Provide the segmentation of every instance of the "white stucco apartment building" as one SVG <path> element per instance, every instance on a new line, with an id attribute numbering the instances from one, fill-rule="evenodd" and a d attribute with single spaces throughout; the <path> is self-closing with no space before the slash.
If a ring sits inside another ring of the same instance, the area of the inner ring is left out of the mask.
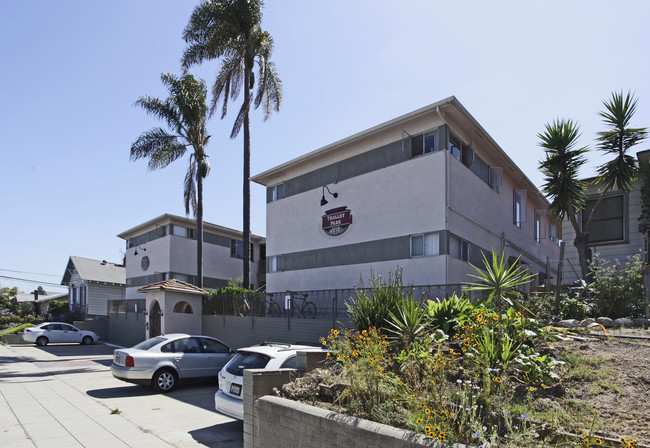
<path id="1" fill-rule="evenodd" d="M 197 252 L 195 235 L 196 229 L 196 220 L 169 214 L 163 214 L 117 235 L 126 241 L 126 299 L 144 299 L 145 295 L 137 289 L 151 284 L 171 279 L 175 279 L 192 284 L 196 284 L 197 264 Z M 227 285 L 228 281 L 241 278 L 243 274 L 243 232 L 204 222 L 203 268 L 204 272 L 203 285 L 205 289 L 215 289 Z M 265 283 L 265 239 L 255 235 L 251 235 L 251 281 L 253 288 L 257 289 Z"/>
<path id="2" fill-rule="evenodd" d="M 482 267 L 482 253 L 506 248 L 508 256 L 519 257 L 532 273 L 541 273 L 540 282 L 547 276 L 554 278 L 559 256 L 557 240 L 559 222 L 548 210 L 548 201 L 455 97 L 450 97 L 311 152 L 251 178 L 267 188 L 267 292 L 322 290 L 350 288 L 369 278 L 371 273 L 385 275 L 401 265 L 405 285 L 448 285 L 447 292 L 458 289 L 475 272 L 469 263 Z"/>

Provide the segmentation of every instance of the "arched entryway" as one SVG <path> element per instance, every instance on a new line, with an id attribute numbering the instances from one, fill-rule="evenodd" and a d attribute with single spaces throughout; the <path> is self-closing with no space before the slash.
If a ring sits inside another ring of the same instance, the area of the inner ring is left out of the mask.
<path id="1" fill-rule="evenodd" d="M 153 337 L 161 335 L 161 309 L 158 301 L 154 301 L 154 302 L 149 313 L 149 337 Z"/>

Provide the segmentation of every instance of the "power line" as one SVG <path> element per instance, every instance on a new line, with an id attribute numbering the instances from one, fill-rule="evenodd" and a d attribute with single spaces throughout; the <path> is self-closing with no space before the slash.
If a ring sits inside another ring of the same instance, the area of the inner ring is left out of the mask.
<path id="1" fill-rule="evenodd" d="M 12 280 L 41 285 L 54 286 L 61 288 L 65 288 L 65 286 L 63 286 L 58 283 L 49 282 L 34 280 L 27 279 L 15 277 L 0 275 L 0 278 L 3 278 Z"/>
<path id="2" fill-rule="evenodd" d="M 44 276 L 57 277 L 61 276 L 58 274 L 51 274 L 39 273 L 24 271 L 20 271 L 4 269 L 0 269 L 0 271 L 17 273 L 24 274 L 39 275 Z"/>

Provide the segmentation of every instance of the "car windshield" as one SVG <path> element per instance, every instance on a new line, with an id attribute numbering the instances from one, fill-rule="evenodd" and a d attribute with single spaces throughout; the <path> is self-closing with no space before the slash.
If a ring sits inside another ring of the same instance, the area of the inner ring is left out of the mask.
<path id="1" fill-rule="evenodd" d="M 243 376 L 243 369 L 260 369 L 265 367 L 271 358 L 264 354 L 249 352 L 241 352 L 229 362 L 226 368 L 227 372 L 237 376 Z"/>
<path id="2" fill-rule="evenodd" d="M 147 350 L 156 345 L 162 342 L 167 340 L 166 338 L 158 336 L 144 341 L 132 347 L 134 349 L 143 350 Z"/>

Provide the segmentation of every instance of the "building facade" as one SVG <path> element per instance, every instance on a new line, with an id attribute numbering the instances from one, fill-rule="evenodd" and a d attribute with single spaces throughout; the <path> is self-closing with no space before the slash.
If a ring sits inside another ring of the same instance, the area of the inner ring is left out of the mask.
<path id="1" fill-rule="evenodd" d="M 608 192 L 597 210 L 591 224 L 589 237 L 592 260 L 597 256 L 601 260 L 625 262 L 628 257 L 639 254 L 648 262 L 648 246 L 650 239 L 650 222 L 649 217 L 644 215 L 642 188 L 645 179 L 641 178 L 634 182 L 631 191 L 627 193 L 617 189 Z M 580 278 L 580 267 L 577 251 L 573 243 L 575 236 L 575 231 L 568 220 L 564 220 L 562 225 L 565 242 L 565 251 L 563 271 L 563 283 L 570 284 Z M 587 190 L 588 198 L 586 209 L 590 211 L 600 196 L 599 185 L 590 185 Z M 636 154 L 643 171 L 647 171 L 650 164 L 650 149 Z M 588 218 L 587 214 L 581 214 L 578 221 L 581 223 Z M 646 204 L 646 215 L 650 210 L 650 204 Z"/>
<path id="2" fill-rule="evenodd" d="M 79 311 L 85 318 L 106 318 L 109 300 L 121 300 L 125 299 L 126 271 L 123 265 L 108 262 L 104 260 L 97 260 L 74 256 L 70 256 L 61 284 L 68 287 L 70 311 Z"/>
<path id="3" fill-rule="evenodd" d="M 371 274 L 384 275 L 402 267 L 404 284 L 441 286 L 444 295 L 461 288 L 475 271 L 470 264 L 482 267 L 482 254 L 495 250 L 520 259 L 531 273 L 540 273 L 539 282 L 555 277 L 558 259 L 559 222 L 548 210 L 548 202 L 526 176 L 457 100 L 451 97 L 311 152 L 251 178 L 267 188 L 267 292 L 345 289 L 368 280 Z"/>
<path id="4" fill-rule="evenodd" d="M 141 287 L 166 280 L 175 279 L 192 284 L 196 284 L 197 265 L 196 228 L 196 220 L 169 214 L 164 214 L 117 235 L 126 241 L 126 299 L 145 299 L 144 293 L 137 291 Z M 227 285 L 228 281 L 243 277 L 243 232 L 204 222 L 203 268 L 204 272 L 203 285 L 205 289 L 215 289 Z M 251 287 L 257 289 L 265 284 L 265 239 L 259 236 L 251 235 Z"/>

